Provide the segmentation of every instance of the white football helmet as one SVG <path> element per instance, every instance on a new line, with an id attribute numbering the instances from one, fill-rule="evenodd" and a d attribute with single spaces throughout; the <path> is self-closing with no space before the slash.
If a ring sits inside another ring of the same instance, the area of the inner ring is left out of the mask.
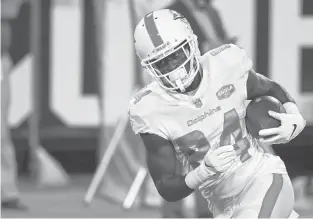
<path id="1" fill-rule="evenodd" d="M 179 13 L 175 11 L 167 9 L 162 9 L 150 13 L 144 16 L 137 25 L 134 34 L 134 42 L 137 55 L 141 60 L 141 64 L 154 79 L 166 90 L 174 91 L 179 89 L 181 92 L 185 92 L 186 88 L 191 84 L 199 69 L 200 64 L 198 58 L 200 56 L 200 52 L 198 46 L 197 38 L 194 34 L 189 23 L 186 18 Z"/>

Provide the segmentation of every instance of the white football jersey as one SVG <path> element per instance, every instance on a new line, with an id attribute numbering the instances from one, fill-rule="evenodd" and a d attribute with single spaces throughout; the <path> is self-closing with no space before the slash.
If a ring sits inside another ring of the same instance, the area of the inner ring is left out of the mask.
<path id="1" fill-rule="evenodd" d="M 284 164 L 278 157 L 266 154 L 255 139 L 247 133 L 245 124 L 246 102 L 247 97 L 246 84 L 249 71 L 252 67 L 252 62 L 247 56 L 244 50 L 232 44 L 227 44 L 210 51 L 201 57 L 200 62 L 203 69 L 203 78 L 199 87 L 195 94 L 191 96 L 166 92 L 155 81 L 142 90 L 132 99 L 129 110 L 132 127 L 135 133 L 153 133 L 171 141 L 175 148 L 178 159 L 186 166 L 193 168 L 197 167 L 208 150 L 231 144 L 235 147 L 238 157 L 236 161 L 229 170 L 221 174 L 216 174 L 198 188 L 209 203 L 209 208 L 214 215 L 220 215 L 229 210 L 235 205 L 236 198 L 244 188 L 252 175 L 256 174 L 263 165 L 265 161 L 272 162 L 268 169 L 269 172 L 287 173 Z"/>

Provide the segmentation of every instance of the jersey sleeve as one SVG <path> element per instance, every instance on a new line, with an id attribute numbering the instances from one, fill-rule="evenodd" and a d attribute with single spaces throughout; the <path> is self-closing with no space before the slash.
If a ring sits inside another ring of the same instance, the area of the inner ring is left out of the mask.
<path id="1" fill-rule="evenodd" d="M 218 69 L 221 71 L 225 72 L 224 76 L 230 77 L 228 76 L 234 77 L 238 79 L 242 78 L 245 76 L 247 76 L 249 71 L 253 68 L 253 64 L 252 61 L 247 54 L 245 50 L 233 44 L 225 44 L 212 50 L 204 56 L 210 57 L 211 63 L 210 61 L 209 65 L 214 65 L 216 69 Z"/>
<path id="2" fill-rule="evenodd" d="M 242 62 L 241 62 L 243 70 L 245 73 L 249 72 L 253 67 L 253 63 L 251 59 L 250 59 L 245 50 L 238 47 L 236 48 L 240 49 L 241 56 L 242 58 Z"/>
<path id="3" fill-rule="evenodd" d="M 130 122 L 132 129 L 136 135 L 137 134 L 142 133 L 151 132 L 148 127 L 146 122 L 143 117 L 139 115 L 134 112 L 132 111 L 134 110 L 129 110 L 129 116 Z"/>
<path id="4" fill-rule="evenodd" d="M 253 63 L 252 61 L 247 54 L 245 50 L 233 44 L 230 44 L 232 52 L 231 50 L 231 52 L 234 57 L 234 58 L 240 66 L 241 67 L 241 71 L 238 71 L 238 76 L 240 77 L 247 76 L 249 72 L 253 67 Z"/>
<path id="5" fill-rule="evenodd" d="M 146 101 L 140 102 L 143 100 L 139 100 L 137 95 L 131 100 L 129 110 L 129 118 L 132 129 L 135 134 L 146 133 L 154 134 L 169 140 L 169 138 L 162 126 L 158 121 L 157 111 L 156 113 L 152 104 L 150 104 Z"/>
<path id="6" fill-rule="evenodd" d="M 135 134 L 146 133 L 154 134 L 159 136 L 165 139 L 169 140 L 169 139 L 166 133 L 161 129 L 160 128 L 152 118 L 154 116 L 150 115 L 140 115 L 131 110 L 129 110 L 129 116 L 130 122 L 132 129 Z"/>
<path id="7" fill-rule="evenodd" d="M 232 44 L 232 48 L 234 53 L 236 54 L 237 61 L 236 68 L 235 66 L 236 72 L 235 79 L 240 88 L 237 89 L 243 92 L 240 92 L 243 96 L 242 95 L 243 99 L 247 99 L 248 94 L 248 90 L 247 87 L 250 71 L 253 71 L 253 63 L 252 61 L 247 54 L 245 50 L 237 46 Z"/>

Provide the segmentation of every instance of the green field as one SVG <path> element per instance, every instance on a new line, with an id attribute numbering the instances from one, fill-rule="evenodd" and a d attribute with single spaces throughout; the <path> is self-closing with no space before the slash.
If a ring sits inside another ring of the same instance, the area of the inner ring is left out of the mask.
<path id="1" fill-rule="evenodd" d="M 124 210 L 121 206 L 107 200 L 97 197 L 88 208 L 83 205 L 83 198 L 91 178 L 90 176 L 79 176 L 77 177 L 72 177 L 72 182 L 70 186 L 65 188 L 57 188 L 43 189 L 36 186 L 28 180 L 22 179 L 20 183 L 21 195 L 23 202 L 29 207 L 29 211 L 18 211 L 6 210 L 2 211 L 2 218 L 102 218 L 106 217 L 111 218 L 125 218 L 123 217 L 135 218 L 160 217 L 159 211 L 156 209 L 142 209 L 136 208 L 128 210 Z"/>
<path id="2" fill-rule="evenodd" d="M 86 190 L 90 181 L 90 176 L 77 176 L 72 178 L 72 184 L 68 187 L 64 188 L 44 189 L 37 188 L 35 184 L 25 179 L 21 179 L 20 182 L 21 196 L 23 201 L 28 205 L 29 209 L 28 211 L 18 211 L 6 210 L 2 211 L 2 218 L 156 218 L 161 216 L 159 209 L 147 208 L 136 208 L 129 210 L 123 210 L 122 207 L 107 200 L 96 198 L 88 208 L 84 206 L 82 201 Z M 297 210 L 301 217 L 313 217 L 313 199 L 312 202 L 312 209 L 307 209 Z"/>

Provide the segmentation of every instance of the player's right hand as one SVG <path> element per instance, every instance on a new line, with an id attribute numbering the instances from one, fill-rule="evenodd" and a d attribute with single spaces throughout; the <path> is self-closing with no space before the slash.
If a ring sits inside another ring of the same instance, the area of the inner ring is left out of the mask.
<path id="1" fill-rule="evenodd" d="M 204 157 L 203 161 L 204 161 L 205 166 L 212 171 L 219 173 L 224 172 L 231 167 L 237 157 L 236 152 L 233 146 L 234 145 L 225 145 L 227 146 L 223 146 L 216 148 L 218 149 L 212 150 L 210 149 Z"/>

